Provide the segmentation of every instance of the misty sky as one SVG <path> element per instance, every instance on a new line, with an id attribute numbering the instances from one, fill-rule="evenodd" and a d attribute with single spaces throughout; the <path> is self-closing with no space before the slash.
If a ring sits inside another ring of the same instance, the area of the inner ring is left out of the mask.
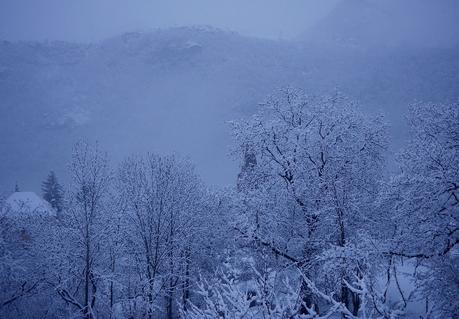
<path id="1" fill-rule="evenodd" d="M 129 31 L 188 25 L 209 25 L 236 31 L 242 34 L 272 38 L 293 38 L 314 24 L 336 5 L 339 0 L 237 0 L 95 0 L 0 0 L 0 39 L 9 40 L 65 40 L 82 42 L 95 41 Z"/>

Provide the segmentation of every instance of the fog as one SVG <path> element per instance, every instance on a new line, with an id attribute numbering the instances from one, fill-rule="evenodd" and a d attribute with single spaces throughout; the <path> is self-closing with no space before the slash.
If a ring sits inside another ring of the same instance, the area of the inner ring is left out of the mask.
<path id="1" fill-rule="evenodd" d="M 454 98 L 458 88 L 453 83 L 457 77 L 458 5 L 457 1 L 383 1 L 375 0 L 319 1 L 236 1 L 111 1 L 3 0 L 0 12 L 0 38 L 4 39 L 0 53 L 1 109 L 3 122 L 1 172 L 3 189 L 8 189 L 16 181 L 29 189 L 37 189 L 41 177 L 49 170 L 57 170 L 64 178 L 71 144 L 81 137 L 104 142 L 118 162 L 130 151 L 178 152 L 192 158 L 205 180 L 213 184 L 226 185 L 235 182 L 239 164 L 231 156 L 231 137 L 228 121 L 247 116 L 276 88 L 288 86 L 302 87 L 310 94 L 326 94 L 339 90 L 356 100 L 366 111 L 385 115 L 392 130 L 392 152 L 396 152 L 406 131 L 404 118 L 407 105 L 418 99 L 436 101 Z"/>
<path id="2" fill-rule="evenodd" d="M 0 0 L 0 318 L 36 319 L 318 319 L 333 318 L 362 319 L 459 318 L 459 0 Z"/>
<path id="3" fill-rule="evenodd" d="M 392 129 L 394 153 L 406 133 L 404 115 L 408 104 L 418 99 L 435 101 L 454 98 L 458 87 L 452 84 L 457 77 L 458 5 L 457 1 L 382 1 L 376 0 L 318 1 L 151 1 L 91 0 L 71 1 L 45 0 L 41 1 L 3 0 L 0 12 L 0 38 L 12 42 L 3 42 L 0 54 L 1 105 L 2 119 L 11 119 L 3 124 L 1 172 L 3 176 L 1 188 L 8 189 L 16 181 L 30 189 L 37 189 L 40 177 L 53 168 L 65 177 L 66 156 L 74 140 L 87 137 L 106 143 L 118 162 L 130 151 L 178 152 L 191 157 L 207 182 L 220 185 L 233 184 L 239 165 L 230 155 L 231 141 L 228 121 L 250 115 L 273 89 L 290 85 L 304 88 L 309 94 L 325 94 L 338 90 L 352 97 L 368 111 L 383 113 Z M 115 127 L 124 127 L 123 133 Z"/>
<path id="4" fill-rule="evenodd" d="M 371 42 L 379 40 L 389 44 L 396 40 L 386 38 L 390 36 L 410 42 L 423 43 L 427 45 L 431 43 L 457 43 L 459 4 L 453 0 L 408 0 L 404 1 L 388 0 L 325 0 L 321 1 L 303 0 L 280 1 L 276 0 L 231 1 L 221 0 L 217 1 L 207 0 L 188 1 L 180 0 L 165 1 L 151 0 L 100 0 L 96 1 L 86 0 L 73 1 L 67 0 L 3 0 L 0 6 L 0 38 L 7 40 L 58 40 L 76 42 L 96 42 L 125 32 L 193 25 L 209 25 L 251 36 L 274 39 L 293 39 L 313 28 L 332 11 L 338 6 L 348 8 L 345 16 L 335 21 L 342 28 L 346 28 L 363 18 L 368 25 L 368 29 L 355 31 L 369 33 L 365 40 Z"/>
<path id="5" fill-rule="evenodd" d="M 322 17 L 331 10 L 338 0 L 311 1 L 293 0 L 287 2 L 276 0 L 256 0 L 252 1 L 236 0 L 198 0 L 194 1 L 176 0 L 167 1 L 161 0 L 80 0 L 76 1 L 66 0 L 3 0 L 0 6 L 0 38 L 14 40 L 60 40 L 84 42 L 93 42 L 130 31 L 147 30 L 188 25 L 209 25 L 238 32 L 242 34 L 274 39 L 295 37 L 303 31 L 313 25 Z"/>

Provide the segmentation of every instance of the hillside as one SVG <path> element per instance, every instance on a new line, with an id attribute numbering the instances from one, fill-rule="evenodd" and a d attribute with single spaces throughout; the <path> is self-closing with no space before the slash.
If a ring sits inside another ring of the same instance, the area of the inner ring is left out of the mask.
<path id="1" fill-rule="evenodd" d="M 388 48 L 423 48 L 454 47 L 459 44 L 459 32 L 456 24 L 459 19 L 459 2 L 452 0 L 345 0 L 340 2 L 329 14 L 316 25 L 302 34 L 300 40 L 316 45 L 340 48 L 353 48 L 362 50 Z"/>
<path id="2" fill-rule="evenodd" d="M 459 95 L 459 50 L 455 48 L 406 49 L 392 48 L 361 50 L 349 47 L 338 50 L 300 42 L 261 40 L 210 28 L 194 27 L 169 29 L 143 33 L 129 33 L 94 44 L 6 42 L 0 42 L 0 191 L 10 190 L 17 180 L 24 189 L 38 189 L 39 183 L 50 169 L 63 176 L 73 142 L 83 137 L 98 141 L 113 154 L 116 162 L 130 152 L 178 152 L 190 156 L 207 183 L 222 185 L 235 182 L 238 166 L 229 157 L 230 133 L 226 121 L 253 113 L 259 103 L 277 87 L 289 85 L 300 86 L 312 94 L 331 93 L 337 88 L 358 101 L 367 111 L 387 113 L 393 134 L 399 139 L 404 130 L 403 115 L 408 103 L 418 99 L 437 101 L 451 99 Z"/>

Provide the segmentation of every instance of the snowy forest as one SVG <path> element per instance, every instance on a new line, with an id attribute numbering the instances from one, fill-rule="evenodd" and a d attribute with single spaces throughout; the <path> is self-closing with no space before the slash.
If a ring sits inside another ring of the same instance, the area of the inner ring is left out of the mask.
<path id="1" fill-rule="evenodd" d="M 299 39 L 263 39 L 208 27 L 177 27 L 151 32 L 128 33 L 95 43 L 0 41 L 0 318 L 103 319 L 459 319 L 459 33 L 450 17 L 459 17 L 459 5 L 422 0 L 419 12 L 394 0 L 340 0 Z M 423 26 L 428 17 L 446 27 L 429 33 Z M 394 26 L 385 23 L 389 11 Z"/>
<path id="2" fill-rule="evenodd" d="M 249 120 L 232 122 L 235 144 L 234 155 L 242 164 L 236 188 L 213 190 L 205 186 L 188 160 L 176 155 L 162 156 L 151 153 L 129 156 L 117 167 L 111 167 L 109 156 L 100 145 L 81 142 L 74 145 L 70 167 L 71 182 L 65 192 L 53 172 L 43 184 L 44 195 L 57 214 L 16 214 L 18 203 L 7 200 L 2 211 L 1 273 L 2 285 L 0 310 L 4 316 L 61 318 L 67 316 L 87 318 L 315 318 L 398 318 L 414 307 L 425 318 L 446 318 L 458 313 L 459 235 L 458 217 L 459 201 L 459 105 L 417 104 L 409 108 L 410 141 L 398 157 L 399 174 L 384 175 L 387 134 L 383 119 L 360 114 L 349 99 L 338 94 L 327 97 L 310 97 L 297 89 L 287 88 L 274 93 Z"/>

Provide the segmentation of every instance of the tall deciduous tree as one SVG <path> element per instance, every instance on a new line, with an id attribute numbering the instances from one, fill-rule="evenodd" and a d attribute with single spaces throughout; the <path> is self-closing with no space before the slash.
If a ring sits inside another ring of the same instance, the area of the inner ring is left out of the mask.
<path id="1" fill-rule="evenodd" d="M 143 298 L 147 317 L 152 319 L 155 309 L 163 309 L 166 318 L 174 318 L 176 311 L 174 309 L 178 291 L 183 291 L 184 300 L 188 298 L 191 265 L 193 258 L 193 243 L 196 238 L 200 222 L 199 218 L 203 195 L 202 185 L 193 170 L 191 164 L 186 161 L 173 156 L 159 156 L 150 154 L 145 157 L 130 158 L 122 164 L 119 175 L 120 192 L 126 206 L 127 239 L 130 250 L 131 261 L 136 263 L 132 266 L 137 269 L 140 280 L 138 286 Z"/>
<path id="2" fill-rule="evenodd" d="M 442 317 L 449 317 L 451 313 L 459 314 L 459 260 L 458 256 L 459 232 L 459 103 L 447 104 L 422 103 L 411 106 L 408 120 L 411 130 L 411 139 L 399 158 L 401 173 L 392 180 L 392 199 L 390 208 L 398 225 L 395 241 L 392 249 L 393 255 L 415 259 L 420 266 L 417 279 L 424 292 L 424 296 L 429 300 L 427 307 Z"/>
<path id="3" fill-rule="evenodd" d="M 111 176 L 108 161 L 107 154 L 101 151 L 97 144 L 92 146 L 80 141 L 74 147 L 70 169 L 72 180 L 72 186 L 69 193 L 69 206 L 65 218 L 65 226 L 61 230 L 66 236 L 66 247 L 67 253 L 71 252 L 67 259 L 70 259 L 69 269 L 64 273 L 58 275 L 61 281 L 57 288 L 59 295 L 68 303 L 74 306 L 86 318 L 91 319 L 95 318 L 95 309 L 97 297 L 101 294 L 98 290 L 103 278 L 103 272 L 102 267 L 104 255 L 102 247 L 108 237 L 107 231 L 106 204 Z"/>
<path id="4" fill-rule="evenodd" d="M 287 88 L 270 97 L 257 114 L 251 120 L 235 123 L 235 135 L 246 163 L 239 177 L 239 187 L 244 195 L 246 223 L 241 226 L 241 231 L 245 236 L 252 237 L 258 245 L 264 249 L 269 248 L 271 252 L 289 262 L 300 266 L 305 274 L 320 273 L 320 268 L 316 258 L 331 245 L 343 248 L 357 240 L 357 236 L 371 217 L 373 203 L 377 197 L 386 146 L 384 126 L 380 118 L 370 118 L 359 113 L 351 101 L 339 95 L 323 98 L 307 97 L 299 90 Z M 334 272 L 316 280 L 328 280 L 330 289 L 338 291 L 342 301 L 354 314 L 360 310 L 358 298 L 344 283 L 359 271 L 354 266 L 350 266 L 343 254 L 335 264 Z M 308 296 L 308 287 L 304 285 L 305 304 L 311 307 L 313 302 L 312 297 Z"/>

